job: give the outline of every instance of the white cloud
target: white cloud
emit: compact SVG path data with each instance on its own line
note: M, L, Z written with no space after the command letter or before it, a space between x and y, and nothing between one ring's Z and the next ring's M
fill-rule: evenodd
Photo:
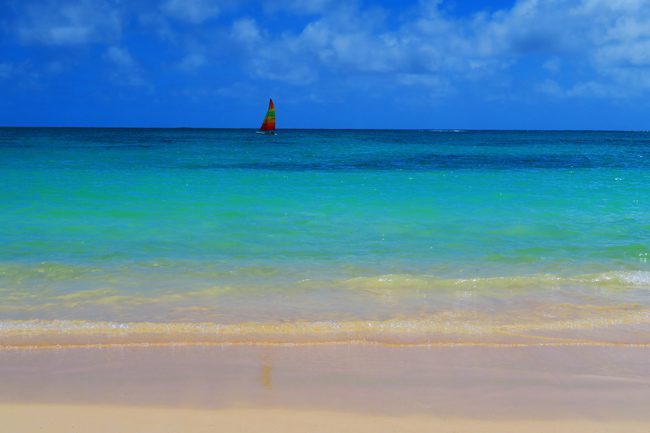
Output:
M235 40L242 43L247 46L249 46L254 43L261 41L262 37L261 32L255 20L250 18L244 18L236 21L232 24L231 35Z
M563 89L554 80L531 82L530 89L565 97L632 95L631 88L644 92L650 91L650 51L650 0L519 0L512 7L490 13L484 12L468 17L451 17L443 12L441 0L423 1L401 19L399 27L389 26L380 10L314 0L305 4L306 9L318 14L297 31L272 34L251 19L236 20L231 29L231 38L245 48L243 57L251 73L257 76L303 84L314 82L324 75L378 77L393 76L395 84L410 86L420 85L447 91L468 81L484 82L488 86L498 82L497 88L509 80L505 77L513 66L523 62L528 58L546 58L545 62L535 61L539 69L534 75L557 74L571 69L583 71L584 83L576 78ZM297 3L287 0L278 4L295 13L305 13ZM265 47L254 51L253 46Z
M57 46L93 43L107 44L105 59L113 64L114 79L129 85L145 85L143 69L121 41L122 25L130 15L141 19L127 21L146 33L158 28L163 42L182 49L177 69L188 73L216 62L219 55L228 55L228 61L239 60L251 76L301 86L318 83L314 91L341 86L358 89L359 84L417 89L432 95L448 94L458 88L475 85L486 93L531 92L540 92L557 97L630 97L650 93L650 0L516 0L512 6L498 11L477 13L470 16L453 16L446 13L445 0L422 0L398 11L400 16L388 16L389 12L367 2L326 0L278 0L259 4L264 11L299 15L279 30L275 29L277 15L263 13L254 18L238 17L222 28L215 23L198 27L192 32L181 32L175 20L196 24L204 23L222 14L224 22L236 8L237 0L161 0L154 9L144 0L40 0L16 4L17 17L11 26L22 42ZM0 77L16 75L8 64L0 64ZM320 85L326 81L332 86Z
M119 66L122 67L132 68L136 66L136 62L127 50L123 48L112 46L107 50L106 55L107 59Z
M548 0L543 2L535 0L520 0L514 8L494 15L486 29L485 37L491 42L492 56L512 56L520 60L529 54L544 54L553 56L552 63L545 63L544 67L552 73L557 72L560 64L573 63L574 68L579 68L592 76L583 82L575 82L564 95L572 97L596 96L601 97L630 96L639 91L650 91L650 81L644 78L650 74L650 0Z
M548 96L559 97L565 96L565 92L559 84L554 80L550 79L546 79L540 83L538 83L536 87L539 92L548 95Z
M174 18L192 23L201 23L218 15L220 11L220 9L216 1L212 0L168 0L163 4L162 8L165 13Z
M248 50L244 58L252 73L258 76L290 82L294 84L309 84L317 80L324 73L345 77L356 74L364 75L365 79L393 74L397 77L391 84L401 84L411 86L418 83L431 89L438 88L437 93L448 92L451 86L446 76L451 71L461 72L469 78L478 70L493 68L490 60L470 53L471 42L464 38L463 29L455 28L455 22L443 18L436 8L429 8L412 21L395 30L386 30L385 20L386 16L380 9L362 10L354 6L347 5L331 9L306 24L300 32L275 35L260 28L253 19L239 20L233 24L231 31L232 38Z
M254 19L245 18L235 21L232 25L230 31L230 39L240 46L242 55L250 73L258 77L295 84L308 84L314 81L317 74L305 60L309 54L304 52L300 42L292 37L273 39L268 32L262 30Z
M206 64L206 57L202 53L194 52L186 55L181 61L178 66L182 71L186 72L190 72L194 71L198 69Z
M113 4L99 0L81 0L77 1L57 2L51 1L28 4L16 24L17 34L23 42L50 45L68 45L83 44L91 42L108 42L118 39L121 33L121 25L120 16Z
M105 57L114 67L111 77L117 83L121 85L140 87L148 87L148 84L144 78L142 69L137 61L132 56L127 49L116 46L111 46L106 50Z

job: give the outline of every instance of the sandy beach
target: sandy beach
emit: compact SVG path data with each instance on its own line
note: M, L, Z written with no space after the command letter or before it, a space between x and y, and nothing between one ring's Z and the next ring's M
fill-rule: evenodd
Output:
M251 433L276 431L292 433L304 432L325 433L334 431L345 433L421 432L426 431L444 433L545 433L549 432L594 433L618 432L635 433L644 433L648 431L648 422L602 422L578 420L563 420L497 421L446 419L422 416L411 416L401 417L321 411L295 411L283 409L248 409L202 410L91 406L22 406L2 405L0 409L0 416L7 431L26 433L47 431L53 433L81 433L91 431L99 433L128 432L151 433L170 433L175 432L204 433L220 431L239 433Z
M376 345L350 344L311 346L195 346L0 350L0 416L12 432L163 432L197 432L220 431L243 432L281 431L298 432L374 432L407 431L466 432L646 432L650 426L647 404L650 399L650 372L648 347L454 347L396 348Z

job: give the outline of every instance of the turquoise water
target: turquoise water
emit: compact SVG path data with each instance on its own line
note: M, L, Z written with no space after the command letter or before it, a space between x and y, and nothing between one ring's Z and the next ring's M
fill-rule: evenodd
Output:
M650 305L650 132L354 131L282 131L275 137L259 136L248 130L62 129L1 128L0 141L0 320L82 320L233 323L245 321L319 320L384 320L452 313L527 318L532 315L571 316L578 309L597 316L603 308L646 313Z

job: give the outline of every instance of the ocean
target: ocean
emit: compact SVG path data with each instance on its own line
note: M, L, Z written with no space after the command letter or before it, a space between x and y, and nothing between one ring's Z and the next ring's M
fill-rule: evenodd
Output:
M396 344L624 344L649 343L650 323L650 132L627 132L279 130L277 136L261 136L249 130L170 129L0 128L0 344L98 343L269 342L284 343L369 341Z

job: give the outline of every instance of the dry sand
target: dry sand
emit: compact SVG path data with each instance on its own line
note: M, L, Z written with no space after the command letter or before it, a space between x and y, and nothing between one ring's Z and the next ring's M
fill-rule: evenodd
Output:
M235 409L201 410L122 407L104 406L54 406L0 405L0 416L3 432L22 433L184 433L213 433L217 432L244 433L280 432L285 433L407 433L411 432L468 433L647 433L650 424L642 422L619 421L613 422L603 422L579 420L473 420L443 419L422 415L400 416L387 416L325 411L302 411L283 409Z

